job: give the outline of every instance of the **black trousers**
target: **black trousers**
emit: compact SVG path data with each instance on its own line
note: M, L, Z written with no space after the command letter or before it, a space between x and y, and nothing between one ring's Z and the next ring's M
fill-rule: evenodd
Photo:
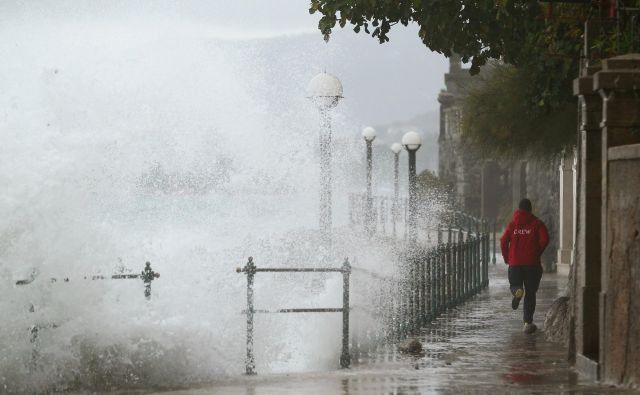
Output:
M536 295L541 279L543 271L541 265L537 265L533 266L510 266L508 269L508 277L512 294L519 288L524 288L525 295L524 293L523 319L525 323L532 323L536 305Z

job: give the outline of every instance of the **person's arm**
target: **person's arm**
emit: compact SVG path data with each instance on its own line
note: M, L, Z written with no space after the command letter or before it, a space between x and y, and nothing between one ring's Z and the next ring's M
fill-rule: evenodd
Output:
M540 226L538 230L538 236L540 250L540 254L542 254L549 243L549 237L547 229L545 224L541 221L540 222Z
M502 254L505 264L508 264L508 254L509 250L510 238L512 232L511 227L511 223L510 223L505 230L500 240L500 245Z

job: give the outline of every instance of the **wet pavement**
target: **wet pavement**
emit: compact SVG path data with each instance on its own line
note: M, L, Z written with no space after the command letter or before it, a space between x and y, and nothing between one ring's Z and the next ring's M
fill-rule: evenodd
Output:
M629 390L598 385L579 376L570 367L567 361L567 351L563 346L545 341L542 325L546 311L554 300L562 294L567 281L567 277L551 274L544 274L538 295L538 305L534 320L540 329L535 334L527 335L522 332L522 310L512 311L505 264L490 267L490 287L461 306L442 315L423 330L420 337L425 347L425 354L418 357L405 356L398 353L394 346L387 346L370 355L356 357L352 369L302 374L240 377L198 388L162 393L181 394L233 394L254 395L279 394L428 394L432 393L451 394L482 393L505 394L568 394L637 393Z

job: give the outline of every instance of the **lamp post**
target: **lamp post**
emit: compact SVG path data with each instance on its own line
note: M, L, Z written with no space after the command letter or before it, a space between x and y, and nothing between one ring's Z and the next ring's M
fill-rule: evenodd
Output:
M392 209L393 223L393 232L394 238L396 235L396 222L398 215L399 189L399 155L402 149L402 145L399 143L393 143L390 148L394 154L394 197Z
M421 145L421 138L419 134L413 131L405 133L402 139L402 144L408 152L409 160L409 203L408 201L409 210L407 224L409 232L409 244L415 244L416 240L417 200L416 177L416 153Z
M310 81L307 89L308 93L308 98L315 104L319 111L321 124L319 140L320 146L320 204L319 219L321 235L323 241L326 246L331 245L332 209L332 186L331 163L331 123L329 111L334 108L342 97L343 90L341 82L333 75L324 72L317 75Z
M366 208L365 219L366 223L365 225L367 233L370 235L374 232L373 198L372 195L372 144L376 137L376 132L374 128L370 127L365 127L362 132L362 135L366 143L366 159L367 163L366 176Z

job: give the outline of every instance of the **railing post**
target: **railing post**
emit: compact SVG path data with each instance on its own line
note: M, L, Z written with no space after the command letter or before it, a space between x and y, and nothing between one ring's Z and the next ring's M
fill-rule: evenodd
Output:
M440 307L439 312L442 313L446 308L446 272L447 250L446 245L442 245L440 252L440 299Z
M253 323L254 317L253 290L254 278L256 271L256 267L251 256L249 258L244 270L247 275L247 322L246 345L246 358L245 362L246 372L247 375L256 375L255 366L255 361L253 351L253 329L254 325Z
M414 287L414 330L417 334L422 324L421 306L422 302L421 293L420 268L419 263L420 259L418 250L416 250L412 262L413 269Z
M477 237L475 237L470 240L471 263L471 295L475 295L477 287L476 288L477 282L477 266L476 253Z
M480 253L481 237L479 231L476 236L474 248L475 262L475 270L476 274L475 283L475 293L479 293L481 284L481 259Z
M462 302L463 298L464 290L464 269L463 246L463 236L461 228L458 228L457 243L457 255L458 253L457 260L458 268L457 272L458 280L458 288L457 299L458 303Z
M485 279L485 264L486 260L485 247L485 241L486 231L485 222L483 219L482 222L480 237L480 245L479 249L480 263L480 289L482 289L484 285Z
M453 264L454 260L453 256L454 252L453 247L450 240L447 244L447 302L448 308L454 307L455 303L453 296L453 290L454 288L453 284L454 280L454 275Z
M442 283L441 279L442 263L442 246L438 245L436 248L436 261L435 259L436 267L436 315L439 315L441 313L442 297L441 298L442 292Z
M496 230L497 232L496 226L497 228L496 220L494 220L493 225L493 249L492 262L495 266L496 262L496 246L497 242L496 241L497 235Z
M483 270L484 268L484 279L483 288L484 286L485 288L488 283L488 267L490 258L489 249L489 223L487 222L485 227L485 231L483 235L484 243L483 247L484 265Z
M470 293L471 277L471 259L470 246L471 238L469 237L465 243L465 299L469 298Z
M477 233L477 234L474 246L475 264L475 270L476 274L475 283L475 293L478 293L480 289L480 285L481 283L480 279L481 271L480 248L480 244L481 238L479 233Z
M470 251L471 273L471 295L469 296L475 295L476 286L476 265L477 267L475 256L476 239L472 238L471 240L470 238Z
M408 207L407 200L405 197L404 202L404 239L406 243L408 236L408 227L407 223L408 211Z
M488 232L485 235L485 288L488 284L489 282L489 267L490 255L489 248L490 236Z
M380 205L379 212L380 210L379 220L381 227L381 232L383 236L386 236L386 201L383 197L380 200Z
M341 368L349 368L351 359L349 351L349 313L350 309L349 296L349 282L351 270L351 265L346 257L342 267L343 283L343 306L342 311L343 315L342 336L342 351L340 359L340 364Z
M437 250L434 248L430 250L429 266L429 270L430 298L430 319L433 320L437 314L437 285L436 270Z
M158 276L160 275L152 270L150 262L146 262L145 267L141 273L141 277L145 286L144 295L147 300L151 300L151 284L154 278L160 277Z
M438 288L439 293L438 296L438 314L440 314L444 311L445 301L445 291L446 283L445 279L446 259L446 247L443 245L441 245L438 250Z
M408 264L409 276L408 280L409 294L408 292L409 310L408 308L409 316L409 333L413 333L417 330L416 325L416 306L417 302L416 293L417 289L416 285L415 266L414 262L415 258L415 251L413 248L410 257L409 255Z
M420 257L420 269L421 289L422 299L421 320L422 326L426 325L427 321L428 300L427 287L427 279L426 264L427 256L423 253Z
M444 292L443 296L444 300L443 306L445 310L451 307L450 299L451 293L451 244L445 245L444 266L444 270L442 271L444 275Z

